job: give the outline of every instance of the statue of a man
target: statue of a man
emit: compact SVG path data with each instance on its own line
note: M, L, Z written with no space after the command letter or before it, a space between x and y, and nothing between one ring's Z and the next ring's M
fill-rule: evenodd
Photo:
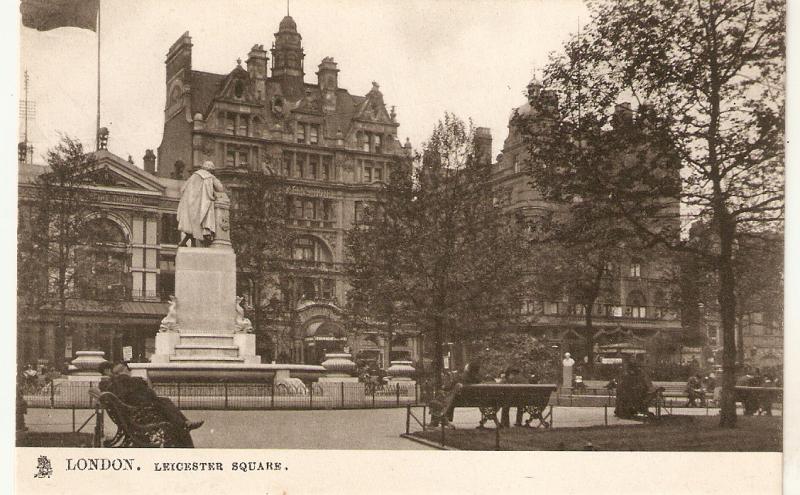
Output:
M210 246L216 232L216 216L215 209L216 193L225 192L222 184L212 173L215 165L210 161L205 161L200 168L192 174L183 186L177 212L178 230L184 234L179 246L186 246L191 239L193 247L197 247L198 240L202 238L202 242L205 247Z

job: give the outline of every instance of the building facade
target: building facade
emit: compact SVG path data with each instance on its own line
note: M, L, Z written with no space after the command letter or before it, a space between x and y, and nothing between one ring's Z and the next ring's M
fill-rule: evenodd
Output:
M646 252L607 266L609 291L595 303L593 310L594 352L598 361L616 362L621 353L637 354L656 349L656 343L675 343L666 346L678 350L682 329L679 311L670 304L674 289L672 260L657 251ZM546 133L546 115L538 115L528 102L512 111L502 151L494 162L495 200L498 205L526 220L541 218L562 210L561 206L543 199L532 183L532 178L525 165L528 153L520 131L513 121L513 116L519 114L533 119L534 128ZM561 352L570 352L580 363L587 355L585 325L585 308L567 298L555 300L541 300L532 298L522 303L523 322L518 329L558 346ZM543 109L557 111L557 99L554 93L534 84L533 89ZM634 118L629 105L617 106L617 112L621 118ZM491 136L487 130L479 130L479 136L491 150ZM679 210L674 210L674 221L679 222ZM678 353L667 358L679 361Z
M287 213L293 237L288 252L290 289L274 294L288 310L257 331L258 352L266 362L277 360L305 363L320 363L326 352L343 350L383 368L393 359L418 359L417 341L412 334L395 333L391 338L378 327L353 334L343 321L347 293L345 235L390 175L390 169L410 155L410 142L401 145L397 138L398 124L393 107L388 110L378 84L373 82L363 97L338 86L338 66L332 57L326 57L318 64L315 82L305 82L303 40L292 17L281 20L271 51L256 43L243 63L239 59L227 75L198 71L192 65L192 41L187 31L169 48L166 58L166 95L163 138L156 155L148 149L142 171L104 150L98 155L110 177L135 176L142 188L113 191L126 197L109 196L108 215L120 228L119 249L125 253L123 268L126 299L122 314L113 309L105 314L120 325L135 320L141 327L134 354L145 360L152 351L152 339L167 308L162 301L174 292L174 269L178 238L176 212L182 182L207 159L215 163L217 176L226 186L233 186L239 173L250 170L266 171L281 176L288 186ZM98 339L78 337L70 345L73 350L99 345L114 357L121 356L120 337L109 337L107 328ZM91 322L101 326L111 323L104 319ZM288 333L289 339L276 339L275 335ZM32 182L21 175L20 184ZM25 352L20 356L31 357L35 352ZM48 342L48 332L41 339Z
M174 259L175 243L171 242L176 236L168 219L176 211L181 182L172 179L162 180L145 172L131 163L103 149L95 153L97 162L89 188L91 227L100 234L94 243L74 248L86 263L71 263L68 269L75 272L68 289L64 317L66 327L61 330L60 309L54 298L50 297L34 312L20 311L18 321L18 362L26 364L44 361L59 368L80 350L103 350L108 358L141 361L154 352L156 331L167 310L164 292L170 292L169 282L174 282L174 263L170 266L165 260ZM38 206L36 197L37 177L49 168L24 161L19 164L19 237L22 243L32 227L32 216ZM48 292L47 287L19 288ZM151 151L144 160L155 160ZM45 272L55 267L41 267Z

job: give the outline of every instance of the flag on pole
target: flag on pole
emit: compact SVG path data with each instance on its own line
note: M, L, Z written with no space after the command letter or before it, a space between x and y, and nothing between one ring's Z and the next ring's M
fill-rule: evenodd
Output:
M23 26L29 27L42 31L46 31L62 27L75 27L97 31L97 17L99 5L99 0L21 0L20 8Z

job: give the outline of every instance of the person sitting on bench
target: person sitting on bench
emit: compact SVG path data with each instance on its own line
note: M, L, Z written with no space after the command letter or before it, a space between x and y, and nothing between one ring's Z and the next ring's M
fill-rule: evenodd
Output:
M454 414L454 405L455 399L458 393L465 385L481 383L480 369L481 365L480 361L476 359L466 365L463 376L454 385L448 394L440 401L435 401L431 403L431 413L432 417L431 426L436 426L440 423L451 426Z
M151 407L155 409L163 416L165 420L172 424L178 434L189 442L180 442L185 445L192 445L190 437L187 439L189 431L196 429L203 425L205 421L189 421L175 404L168 398L158 396L141 377L131 377L131 372L126 363L121 362L113 366L107 362L103 362L98 370L105 376L98 386L101 391L113 393L125 404L135 407Z
M654 387L641 363L633 360L624 365L617 387L616 407L614 413L619 419L632 419L641 414L650 416L648 407L664 389L660 387Z

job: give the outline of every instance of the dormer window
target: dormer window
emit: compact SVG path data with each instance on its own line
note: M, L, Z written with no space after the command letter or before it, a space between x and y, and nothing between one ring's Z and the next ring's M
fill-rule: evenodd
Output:
M299 143L304 144L306 141L306 136L305 125L303 124L299 124L298 122L296 130L296 143Z
M244 84L241 80L237 80L235 83L234 88L234 94L236 98L242 98L244 91Z
M381 136L379 135L375 135L373 136L374 144L374 152L377 153L381 153L382 143Z
M309 131L309 140L310 144L318 144L319 142L319 126L317 125L311 125Z

